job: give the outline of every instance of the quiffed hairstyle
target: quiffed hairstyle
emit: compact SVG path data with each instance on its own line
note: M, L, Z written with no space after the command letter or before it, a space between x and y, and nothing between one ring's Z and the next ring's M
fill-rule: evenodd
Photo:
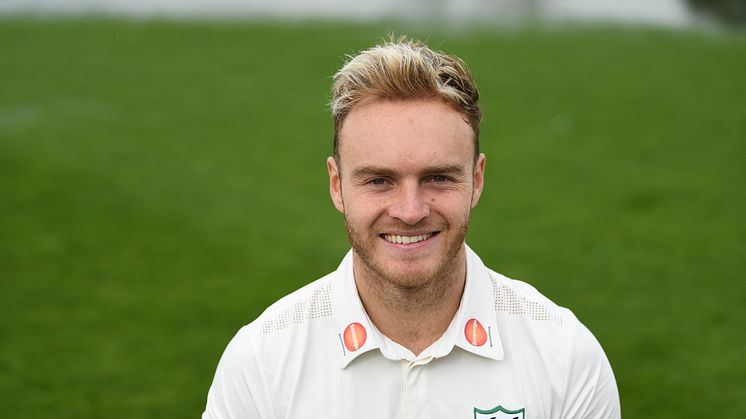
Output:
M341 69L333 76L332 95L330 103L334 125L334 158L339 159L339 132L346 117L356 105L371 99L411 99L440 98L454 106L471 126L474 132L475 160L479 154L479 126L482 115L478 105L479 94L472 74L464 62L460 59L429 48L423 42L401 37L397 39L391 36L390 40L362 52L356 56L351 56Z

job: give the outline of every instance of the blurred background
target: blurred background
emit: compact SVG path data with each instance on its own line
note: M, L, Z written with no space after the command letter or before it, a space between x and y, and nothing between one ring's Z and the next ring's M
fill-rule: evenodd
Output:
M233 334L275 300L334 269L348 248L341 218L329 201L324 159L331 152L332 126L326 103L332 75L348 55L372 45L391 32L409 34L465 60L474 71L483 99L482 149L488 156L486 191L474 214L468 242L494 270L531 283L560 305L570 307L603 344L617 376L625 418L746 417L746 325L746 103L745 1L644 1L576 0L244 1L0 0L0 400L4 418L198 418L220 354Z

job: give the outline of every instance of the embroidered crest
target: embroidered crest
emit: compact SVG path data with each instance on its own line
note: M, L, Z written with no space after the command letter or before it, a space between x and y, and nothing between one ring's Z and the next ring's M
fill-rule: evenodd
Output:
M474 419L525 419L525 408L517 410L509 410L501 406L498 406L494 408L489 410L482 410L475 407L474 410Z

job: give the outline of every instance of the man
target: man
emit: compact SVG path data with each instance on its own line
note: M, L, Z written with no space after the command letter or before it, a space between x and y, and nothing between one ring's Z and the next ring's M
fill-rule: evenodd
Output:
M374 47L349 60L334 77L332 108L335 130L334 155L327 160L332 202L343 215L352 249L335 271L273 304L258 319L241 329L228 346L220 362L209 394L203 419L256 418L620 418L617 387L609 363L595 338L568 310L555 305L530 286L490 271L464 242L471 210L477 204L484 185L485 156L478 151L479 121L478 92L471 74L463 61L429 49L424 44L401 39Z

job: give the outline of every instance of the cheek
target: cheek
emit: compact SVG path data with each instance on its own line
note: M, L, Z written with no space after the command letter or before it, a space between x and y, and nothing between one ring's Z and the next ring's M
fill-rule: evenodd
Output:
M434 209L450 214L455 214L467 211L471 208L471 195L459 190L431 194L426 198L426 202Z
M360 222L369 222L378 218L385 208L385 203L380 200L371 199L360 196L356 196L345 200L345 207L347 215L350 219Z
M469 218L471 210L472 209L470 200L459 199L459 200L450 201L442 200L433 200L431 203L433 209L434 209L444 217L457 224L464 224Z

